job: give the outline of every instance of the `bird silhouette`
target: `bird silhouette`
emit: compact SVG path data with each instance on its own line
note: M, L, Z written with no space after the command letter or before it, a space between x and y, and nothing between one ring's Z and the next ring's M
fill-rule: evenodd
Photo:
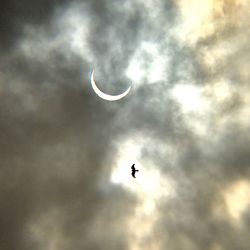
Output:
M135 169L134 165L135 167L135 165L134 163L131 167L132 171L132 175L135 179L136 178L135 175L136 172L140 170Z

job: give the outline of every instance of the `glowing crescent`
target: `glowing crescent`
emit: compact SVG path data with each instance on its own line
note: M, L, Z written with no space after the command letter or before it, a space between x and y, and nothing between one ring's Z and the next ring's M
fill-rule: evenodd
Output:
M96 84L94 78L94 69L91 74L91 84L94 91L99 97L105 100L112 101L120 100L121 99L126 96L129 92L131 88L131 86L124 92L122 94L116 95L112 95L106 94L99 89Z

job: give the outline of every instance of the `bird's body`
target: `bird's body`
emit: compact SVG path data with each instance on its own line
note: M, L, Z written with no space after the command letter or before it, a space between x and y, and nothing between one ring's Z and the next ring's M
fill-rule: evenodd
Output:
M131 167L132 171L132 173L131 173L134 178L136 178L135 175L135 173L139 171L140 170L135 169L134 165L135 167L135 165L134 163Z

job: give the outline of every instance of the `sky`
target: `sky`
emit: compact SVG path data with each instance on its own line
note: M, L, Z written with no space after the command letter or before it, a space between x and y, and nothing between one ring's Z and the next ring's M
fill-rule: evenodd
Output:
M115 0L56 0L52 1L44 0L3 0L0 9L0 137L0 248L4 250L171 250L246 250L250 248L250 133L250 38L250 1L246 0ZM120 94L131 86L129 94L119 101L109 102L96 95L90 84L90 76L93 69L98 87L105 93ZM130 168L133 163L138 170L136 179L132 178Z

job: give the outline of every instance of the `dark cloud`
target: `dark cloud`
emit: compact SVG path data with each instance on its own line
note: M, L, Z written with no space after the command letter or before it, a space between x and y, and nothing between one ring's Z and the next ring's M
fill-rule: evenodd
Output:
M0 34L0 44L2 49L9 50L17 42L18 38L22 35L23 31L23 25L28 24L37 26L42 25L45 23L48 23L55 9L58 5L62 5L66 3L66 0L44 1L32 1L26 0L21 3L15 0L7 1L3 0L1 3L0 27L1 25Z

